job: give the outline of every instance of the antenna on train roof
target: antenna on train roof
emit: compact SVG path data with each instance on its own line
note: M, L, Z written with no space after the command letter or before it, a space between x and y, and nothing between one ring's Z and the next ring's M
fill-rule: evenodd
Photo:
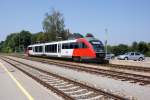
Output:
M61 41L62 39L63 38L59 36L55 37L57 38L57 41Z
M34 42L37 44L42 43L39 41Z
M91 33L87 33L85 37L93 37L95 36Z
M78 39L79 38L83 38L83 34L82 36L80 33L74 33L69 35L68 40Z

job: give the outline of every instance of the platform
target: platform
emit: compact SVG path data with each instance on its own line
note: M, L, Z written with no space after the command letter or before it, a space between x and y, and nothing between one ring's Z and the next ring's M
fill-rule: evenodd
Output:
M41 85L34 80L29 77L20 71L16 69L8 64L1 60L0 61L0 100L61 100L63 99L51 91Z

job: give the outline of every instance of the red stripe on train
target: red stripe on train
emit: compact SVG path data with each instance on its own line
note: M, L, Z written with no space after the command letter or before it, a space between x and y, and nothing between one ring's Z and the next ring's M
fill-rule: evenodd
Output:
M81 42L85 44L88 48L82 48L74 49L73 52L73 56L82 57L89 57L96 58L95 50L94 52L92 45L86 40L87 39L81 38L77 40L77 42Z

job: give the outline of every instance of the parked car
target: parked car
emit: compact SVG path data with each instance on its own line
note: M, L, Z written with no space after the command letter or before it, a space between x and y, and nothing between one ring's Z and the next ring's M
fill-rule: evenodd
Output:
M105 57L105 59L109 59L107 60L112 59L116 56L115 55L111 53L107 53Z
M119 55L117 58L121 60L136 60L143 61L145 58L146 57L142 54L138 52L129 52L122 55Z

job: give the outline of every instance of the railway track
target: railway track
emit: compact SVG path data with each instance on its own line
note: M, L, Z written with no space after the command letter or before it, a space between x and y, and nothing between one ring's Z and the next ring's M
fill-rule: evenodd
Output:
M53 73L48 72L44 70L38 68L34 66L21 62L6 58L6 57L1 58L1 59L13 66L34 79L38 82L46 87L51 90L63 97L66 100L127 100L129 99L116 95L112 94L102 90L91 87L82 83L80 83L76 81L63 77Z
M150 68L146 67L134 66L124 65L110 64L103 64L100 66L105 66L119 69L124 69L136 71L143 72L150 72ZM95 65L97 64L92 64Z
M127 81L131 83L138 83L140 85L149 85L150 83L150 76L141 75L137 74L129 73L120 71L112 70L108 69L110 70L105 69L95 68L83 66L78 64L74 64L62 62L51 60L37 58L33 58L33 57L31 58L26 58L26 59L40 62L50 64L61 66L61 67L68 68L80 71L84 71L89 73L101 75L106 76L113 78L122 80L123 81Z
M118 69L122 69L125 70L123 69L127 70L131 70L141 72L148 72L149 73L150 72L150 68L146 67L134 66L125 65L111 64L97 64L93 63L89 62L91 63L87 62L85 63L96 66L102 66L112 68ZM27 58L31 58L32 60L33 57L27 57L23 55L10 55L13 56L24 58L27 59ZM57 60L61 62L63 61L64 62L69 62L67 61L69 60L65 61L67 60ZM46 60L46 59L44 56L42 59ZM50 61L54 61L49 59L48 59ZM73 61L69 61L70 62L71 62ZM34 57L34 58L35 58L36 57ZM38 56L38 58L39 58L39 57Z

